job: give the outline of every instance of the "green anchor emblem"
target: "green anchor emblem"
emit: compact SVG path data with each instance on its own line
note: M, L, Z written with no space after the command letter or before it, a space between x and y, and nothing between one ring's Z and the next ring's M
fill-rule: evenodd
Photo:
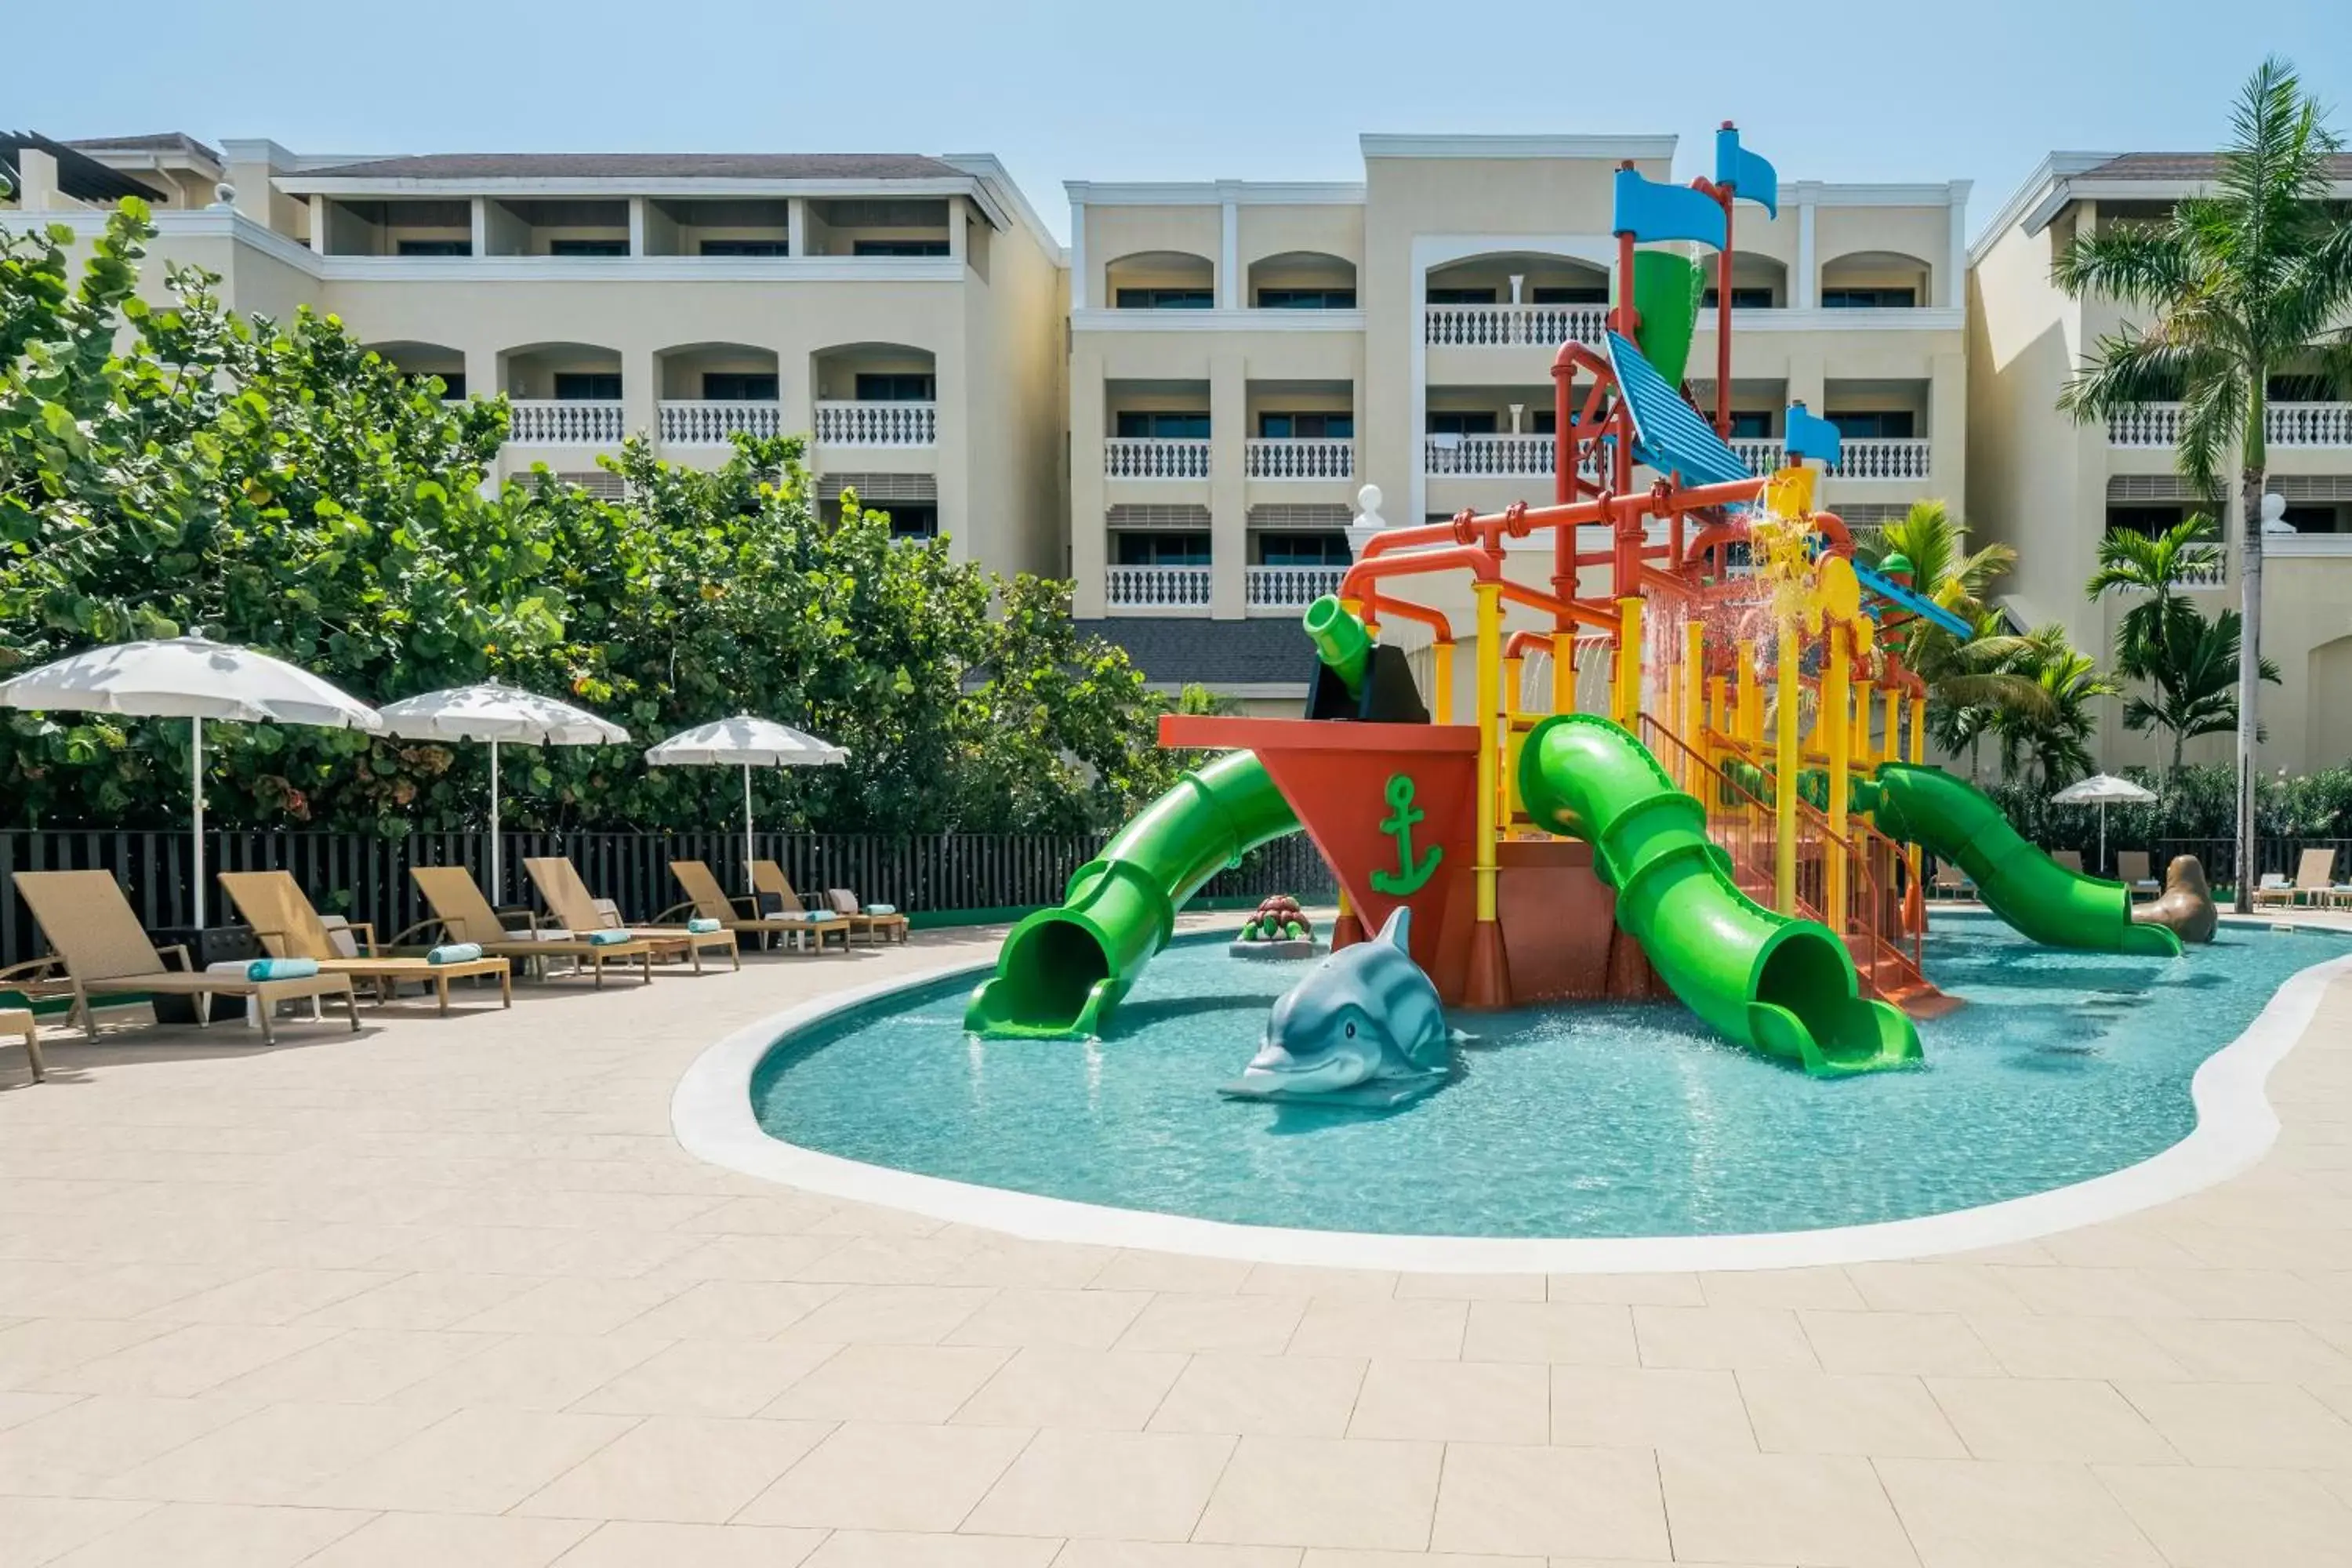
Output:
M1369 878L1374 890L1398 898L1409 897L1426 884L1443 858L1443 846L1432 846L1417 862L1412 849L1412 827L1425 817L1425 813L1412 806L1416 786L1409 774L1393 774L1385 782L1384 795L1393 814L1381 822L1381 831L1397 839L1399 864L1397 871L1374 870Z

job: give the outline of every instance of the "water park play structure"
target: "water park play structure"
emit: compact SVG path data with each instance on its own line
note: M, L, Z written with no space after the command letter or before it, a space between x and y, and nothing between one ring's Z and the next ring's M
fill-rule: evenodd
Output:
M1717 292L1711 413L1682 394L1706 271L1669 244L1711 248L1727 277L1737 204L1776 205L1777 175L1725 125L1712 177L1670 186L1624 166L1615 174L1613 302L1601 343L1566 342L1554 358L1556 468L1551 501L1382 531L1304 623L1318 662L1304 718L1167 717L1161 744L1223 752L1145 810L1070 880L1065 903L1017 924L967 1010L967 1027L987 1037L1097 1034L1199 886L1255 845L1303 827L1340 887L1335 952L1410 908L1410 950L1446 1005L1475 1009L1574 999L1674 996L1728 1038L1821 1076L1866 1072L1920 1060L1915 1019L1955 1006L1921 972L1921 848L1960 865L2000 919L2048 945L2132 953L2178 952L2171 930L2132 922L2127 888L2066 870L2017 835L1980 791L1924 763L1925 686L1901 656L1910 628L1924 620L1966 638L1969 625L1915 588L1900 556L1864 565L1841 519L1815 505L1818 471L1840 458L1836 427L1794 403L1786 410L1785 468L1755 475L1730 447L1731 289ZM1457 719L1454 617L1406 591L1468 579L1471 712ZM1381 627L1399 622L1427 631L1427 692ZM1580 668L1608 670L1607 712L1577 711Z

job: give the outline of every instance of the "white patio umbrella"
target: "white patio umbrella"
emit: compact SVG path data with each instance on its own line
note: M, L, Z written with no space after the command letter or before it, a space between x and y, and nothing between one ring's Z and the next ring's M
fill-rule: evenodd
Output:
M0 683L0 704L41 711L93 711L140 717L189 718L192 721L191 762L194 929L205 927L206 899L204 843L203 725L205 719L248 722L270 721L376 731L383 727L374 710L312 673L257 650L191 637L110 645L82 651Z
M2096 805L2099 809L2099 865L2102 876L2105 874L2107 867L2105 824L2105 808L2110 804L2149 804L2158 798L2154 794L2128 780L2103 773L2091 776L2062 790L2052 797L2054 804L2072 805Z
M744 807L744 875L751 892L753 826L751 777L754 766L818 766L846 763L848 752L844 749L784 724L744 713L680 732L648 749L645 756L650 765L733 765L741 767Z
M494 681L425 693L386 705L378 711L388 732L404 738L485 742L490 746L489 898L495 905L503 893L500 835L499 747L503 742L533 745L618 744L630 739L625 729L563 701Z

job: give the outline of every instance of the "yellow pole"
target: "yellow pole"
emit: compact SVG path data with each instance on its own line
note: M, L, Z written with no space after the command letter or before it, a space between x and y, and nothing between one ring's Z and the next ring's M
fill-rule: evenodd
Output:
M1909 760L1916 764L1924 763L1926 737L1925 732L1926 699L1920 695L1910 700ZM1921 847L1915 842L1907 849L1907 866L1912 887L1919 887L1923 869L1923 854ZM1898 756L1904 754L1895 750L1891 733L1888 747L1890 754ZM1889 691L1890 701L1895 694Z
M1783 915L1796 914L1797 788L1800 759L1799 714L1800 642L1798 629L1791 624L1780 629L1777 651L1774 811L1775 815L1775 909Z
M1433 700L1432 705L1434 723L1450 725L1452 719L1454 691L1453 645L1451 640L1442 639L1433 644Z
M1853 710L1854 716L1852 735L1852 752L1854 763L1866 766L1873 763L1871 680L1865 676L1854 681Z
M1637 596L1628 596L1620 600L1621 619L1614 677L1615 684L1612 716L1616 722L1631 731L1636 725L1642 688L1643 633L1643 600Z
M1552 633L1552 663L1553 685L1551 703L1553 713L1567 713L1574 708L1576 682L1575 656L1575 632L1572 627Z
M1515 769L1517 739L1512 721L1518 709L1520 686L1523 675L1523 658L1506 654L1496 716L1499 771L1497 782L1497 837L1507 834L1516 807Z
M1705 730L1705 625L1694 616L1686 624L1685 657L1683 714L1685 729L1682 737L1686 747L1695 754L1700 750Z
M1479 732L1477 760L1475 864L1475 919L1481 923L1496 920L1497 756L1496 718L1500 705L1500 652L1502 638L1502 610L1499 583L1479 582L1474 584L1476 622L1476 710Z
M1821 730L1828 760L1828 831L1833 839L1843 841L1847 836L1850 791L1851 702L1848 649L1851 633L1843 624L1832 623L1827 629L1827 644L1820 687ZM1844 932L1848 914L1847 864L1840 844L1824 845L1824 916L1832 931Z

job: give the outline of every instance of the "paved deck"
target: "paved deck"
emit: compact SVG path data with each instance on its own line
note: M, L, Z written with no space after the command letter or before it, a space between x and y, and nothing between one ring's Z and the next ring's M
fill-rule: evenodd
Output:
M1677 1562L1826 1568L2280 1568L2352 1562L2352 983L2338 984L2271 1087L2286 1130L2261 1166L2228 1184L2130 1219L1967 1258L1776 1273L1465 1278L1341 1273L1040 1244L800 1194L696 1163L669 1135L668 1095L688 1061L719 1035L818 993L987 951L996 932L920 935L909 948L588 991L528 986L511 1012L371 1014L364 1037L290 1028L273 1052L230 1030L124 1033L92 1049L51 1032L52 1082L28 1087L18 1053L0 1049L0 1565L761 1567L1344 1568Z

